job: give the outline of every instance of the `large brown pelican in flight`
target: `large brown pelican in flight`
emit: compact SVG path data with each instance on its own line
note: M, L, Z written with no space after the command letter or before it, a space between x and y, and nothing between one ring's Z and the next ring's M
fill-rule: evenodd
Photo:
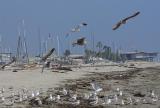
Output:
M122 24L126 24L127 20L128 20L135 17L141 13L139 12L137 12L132 15L121 20L114 26L113 26L112 30L115 30L119 28Z
M76 41L72 43L73 46L78 45L82 46L85 45L86 45L87 41L85 39L87 38L83 37L76 40Z

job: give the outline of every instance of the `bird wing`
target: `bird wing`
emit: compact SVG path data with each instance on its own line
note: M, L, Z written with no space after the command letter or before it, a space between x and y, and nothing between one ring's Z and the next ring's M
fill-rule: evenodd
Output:
M41 58L41 61L46 61L46 60L55 50L55 48L52 48L45 56Z
M84 45L85 43L85 37L82 38L77 40L77 44L80 45Z
M84 38L81 38L77 40L77 43L82 43L84 40Z
M84 27L82 26L87 26L88 24L84 22L83 22L78 26Z
M116 25L113 26L112 30L115 30L120 27L122 23L121 22L120 20Z
M73 47L76 45L84 45L85 37L81 38L80 38L75 41L72 43Z
M137 12L132 15L123 19L123 21L126 21L134 17L135 17L141 13L139 12Z
M83 26L87 26L88 24L84 22L82 24Z
M76 27L71 29L71 32L79 32L80 30L80 26L79 25L77 26Z

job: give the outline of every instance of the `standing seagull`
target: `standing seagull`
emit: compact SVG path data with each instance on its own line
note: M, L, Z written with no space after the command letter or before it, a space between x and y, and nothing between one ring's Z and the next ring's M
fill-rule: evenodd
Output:
M98 83L94 82L96 81L94 79L91 83L91 85L93 89L95 92L99 92L103 90Z
M128 20L135 17L141 13L139 12L137 12L132 15L121 20L114 26L113 26L112 30L115 30L119 28L122 24L126 24L127 20Z

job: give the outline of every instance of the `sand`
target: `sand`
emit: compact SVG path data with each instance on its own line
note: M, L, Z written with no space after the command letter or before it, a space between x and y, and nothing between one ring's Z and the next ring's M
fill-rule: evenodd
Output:
M153 89L158 94L160 94L160 65L159 63L147 62L126 62L125 64L109 63L102 63L94 65L95 66L89 65L84 65L81 67L75 67L71 69L74 71L63 71L55 72L54 73L52 69L45 69L43 73L41 73L41 68L30 69L24 70L18 70L18 72L12 72L12 69L6 68L5 70L1 70L0 73L0 88L5 88L6 90L11 88L15 91L19 90L23 88L27 88L29 90L37 90L42 89L47 92L49 88L55 89L65 87L63 86L67 87L73 91L79 92L79 94L85 93L90 91L90 86L89 84L93 78L95 80L101 85L102 85L104 91L99 96L103 94L107 94L113 91L117 88L119 88L127 92L125 93L127 94L134 95L135 91L138 91L143 92L147 94L149 91ZM148 107L148 108L160 106L160 105L156 103L156 104L152 105L148 104L142 104L134 106L135 107ZM117 106L119 107L129 107L127 108L131 107L127 105L126 106ZM112 107L118 107L114 105L113 105L109 106ZM60 107L64 107L60 105L56 106L56 107ZM100 105L95 106L95 107L99 107L102 105L98 104ZM135 64L132 67L131 64ZM87 86L82 87L86 84ZM78 107L83 107L81 106L75 106ZM88 106L86 105L86 107L90 107ZM67 106L70 107L72 106Z
M104 66L100 67L89 67L77 68L73 68L73 71L67 71L51 72L54 70L48 69L44 69L44 71L45 72L41 73L41 68L30 69L26 70L19 70L16 72L12 72L14 71L10 69L0 70L0 85L1 89L2 87L6 88L13 87L14 89L18 89L24 87L31 89L34 88L34 89L43 88L45 89L50 88L58 87L59 84L61 84L61 82L66 80L67 79L77 79L81 77L83 77L87 74L89 74L93 72L104 72L119 71L123 71L129 69L129 68L114 66ZM100 65L101 64L97 65L100 66Z

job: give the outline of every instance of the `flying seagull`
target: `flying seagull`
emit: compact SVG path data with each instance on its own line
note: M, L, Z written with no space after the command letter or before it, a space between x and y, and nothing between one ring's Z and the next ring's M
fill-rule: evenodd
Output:
M72 43L73 46L78 45L82 46L86 44L87 43L85 39L87 38L83 37L76 40L76 41Z
M0 67L0 69L3 69L7 66L11 64L16 61L16 57L12 57L11 61L8 63L1 66L3 67Z
M114 26L113 26L112 30L115 30L119 28L122 24L126 24L127 20L128 20L135 17L141 13L139 12L137 12L132 15L121 20Z
M55 48L52 48L50 51L41 58L41 62L43 62L42 73L43 71L45 67L45 66L50 64L50 62L46 62L47 59L50 55L51 57L51 55L55 50Z
M71 33L80 32L82 26L83 27L84 27L88 25L86 22L83 22L73 28L71 29L70 30L66 35L67 38Z
M83 22L81 23L74 28L71 29L71 32L80 32L80 28L88 25L87 23Z
M80 32L80 25L76 26L76 27L71 29L70 32Z
M49 50L49 52L42 57L41 60L42 61L44 61L45 62L50 55L55 51L55 48L51 48L53 49Z
M80 25L80 26L84 27L82 26L87 26L88 24L84 22L83 21Z

